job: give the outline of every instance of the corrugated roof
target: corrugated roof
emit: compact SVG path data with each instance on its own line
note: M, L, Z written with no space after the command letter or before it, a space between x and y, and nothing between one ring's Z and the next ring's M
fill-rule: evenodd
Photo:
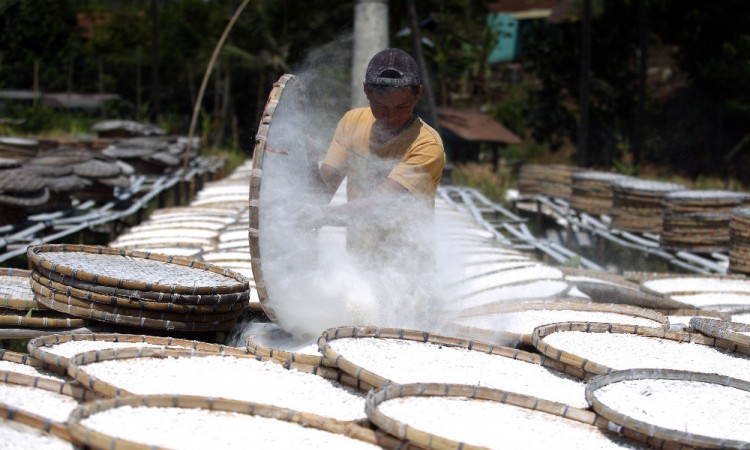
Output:
M458 109L442 107L438 109L438 119L441 127L449 130L465 140L481 142L492 142L510 144L517 144L523 142L520 138L498 121L488 114L475 110Z

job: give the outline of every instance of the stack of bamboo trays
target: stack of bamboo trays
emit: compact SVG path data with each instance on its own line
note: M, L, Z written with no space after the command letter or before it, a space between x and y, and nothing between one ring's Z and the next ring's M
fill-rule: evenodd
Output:
M566 199L570 199L572 192L572 175L585 170L575 166L562 164L550 164L545 168L544 175L541 185L541 194L549 197Z
M39 303L35 298L29 283L31 272L27 270L8 268L0 268L0 327L15 328L54 328L59 329L83 327L88 322L84 319L49 309Z
M248 280L235 272L192 259L103 247L64 244L30 246L27 252L28 259L33 266L30 282L37 301L47 308L79 317L129 327L190 332L205 332L231 329L246 309L249 292ZM122 274L127 274L127 278L121 278Z
M611 182L629 178L625 175L607 172L591 171L575 173L571 176L571 189L570 206L577 211L595 215L610 215L612 208L612 191Z
M682 184L650 180L632 179L612 181L613 205L611 227L627 231L659 233L662 231L663 211L662 198L668 193L688 189Z
M540 194L542 191L542 182L545 176L546 166L541 164L525 164L521 166L518 177L518 189L520 194L525 195L532 196Z
M738 207L732 211L729 224L730 234L729 272L741 274L750 274L750 207Z
M662 247L672 250L684 250L698 253L725 252L729 250L730 242L730 229L729 224L733 209L748 203L750 195L744 193L714 190L714 191L689 190L668 193L663 198L663 229L660 235L660 243Z

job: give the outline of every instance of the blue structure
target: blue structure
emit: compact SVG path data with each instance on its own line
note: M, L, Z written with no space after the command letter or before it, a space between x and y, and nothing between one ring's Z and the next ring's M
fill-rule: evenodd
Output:
M504 13L492 13L488 15L488 25L494 36L496 36L496 44L492 51L488 54L488 63L512 62L518 59L520 51L520 20L514 18L512 14Z

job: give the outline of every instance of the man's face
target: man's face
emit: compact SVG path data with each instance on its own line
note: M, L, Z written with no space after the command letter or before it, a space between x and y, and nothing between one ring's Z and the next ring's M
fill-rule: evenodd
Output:
M365 88L365 92L373 114L376 119L376 127L385 132L392 134L398 133L410 120L412 116L414 107L419 99L422 91L421 85L415 94L410 88L405 88L381 90L372 90Z

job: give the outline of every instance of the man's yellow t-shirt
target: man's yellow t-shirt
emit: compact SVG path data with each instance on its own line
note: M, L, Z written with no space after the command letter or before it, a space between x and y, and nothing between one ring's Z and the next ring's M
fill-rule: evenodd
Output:
M347 199L351 201L369 196L386 178L390 178L407 189L424 209L433 210L435 194L440 181L445 163L445 155L441 138L435 130L418 118L399 134L384 143L379 143L373 134L375 119L369 107L353 109L345 114L339 122L324 162L347 175ZM389 217L388 225L370 223L366 220L348 226L347 239L349 248L378 260L388 249L409 244L409 228L416 222L412 216L420 216L419 207L397 210L396 217Z

